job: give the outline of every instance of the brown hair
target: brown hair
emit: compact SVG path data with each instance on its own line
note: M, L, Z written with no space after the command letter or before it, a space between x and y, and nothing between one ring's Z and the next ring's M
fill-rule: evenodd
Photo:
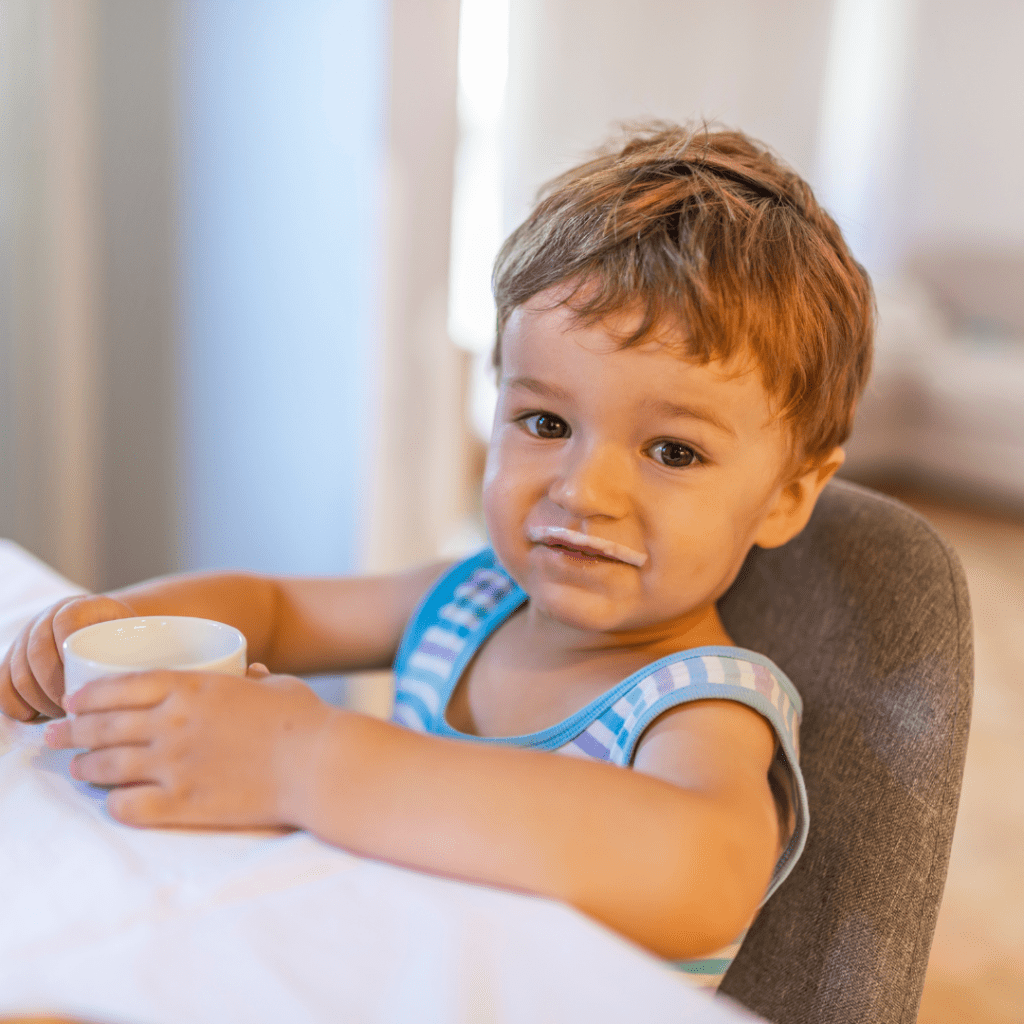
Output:
M791 425L798 462L814 462L849 437L855 406L870 371L875 305L869 278L850 253L835 222L816 202L809 186L765 147L737 131L651 122L627 129L625 142L552 180L542 189L533 213L508 238L496 258L493 281L498 316L494 364L500 366L500 338L512 310L552 285L568 285L558 304L569 306L582 323L593 324L614 313L635 309L643 315L637 329L621 340L624 346L636 344L666 325L680 330L686 355L702 363L750 353L761 370L765 388L779 403L779 414Z

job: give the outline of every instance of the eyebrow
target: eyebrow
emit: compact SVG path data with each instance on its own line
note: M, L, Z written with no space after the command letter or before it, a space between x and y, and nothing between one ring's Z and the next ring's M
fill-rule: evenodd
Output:
M565 401L569 401L572 395L566 390L556 385L547 383L536 378L523 376L508 379L508 386L521 388L531 392L541 397Z
M654 413L672 418L682 418L702 420L735 439L737 435L735 430L711 408L703 406L699 406L680 404L665 400L649 400L646 404Z
M712 409L708 407L675 403L664 399L650 399L644 403L646 408L655 414L671 418L680 418L702 420L733 438L737 437L736 431ZM508 386L520 388L544 398L566 401L571 399L570 392L558 386L532 377L521 376L508 379Z

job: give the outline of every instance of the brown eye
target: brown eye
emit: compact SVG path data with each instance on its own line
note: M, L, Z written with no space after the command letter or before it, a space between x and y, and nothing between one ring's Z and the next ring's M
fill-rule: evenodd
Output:
M674 468L684 468L699 462L700 460L694 449L682 443L670 441L662 441L653 446L652 451L656 459L664 465Z
M559 439L567 436L569 432L568 427L564 420L554 415L541 413L530 416L524 421L530 432L541 438L548 439Z

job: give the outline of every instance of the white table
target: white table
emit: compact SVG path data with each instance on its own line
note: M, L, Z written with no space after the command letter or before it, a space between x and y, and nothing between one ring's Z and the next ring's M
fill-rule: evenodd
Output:
M0 1014L51 1012L78 1016L104 1024L271 1024L374 1022L530 1024L624 1020L725 1023L756 1020L729 1002L693 990L657 960L570 908L544 900L442 879L351 856L301 833L282 834L133 830L109 818L100 795L67 774L68 754L50 752L42 742L42 725L24 726L0 718ZM76 588L15 545L0 540L0 652L29 615Z

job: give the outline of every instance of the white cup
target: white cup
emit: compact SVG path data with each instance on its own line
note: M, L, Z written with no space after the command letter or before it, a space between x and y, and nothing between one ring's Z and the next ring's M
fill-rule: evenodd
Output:
M110 620L82 628L68 637L63 643L65 695L70 696L91 680L104 676L159 668L220 673L243 676L247 667L247 646L245 636L235 628L219 622L200 618L171 616L155 616Z

